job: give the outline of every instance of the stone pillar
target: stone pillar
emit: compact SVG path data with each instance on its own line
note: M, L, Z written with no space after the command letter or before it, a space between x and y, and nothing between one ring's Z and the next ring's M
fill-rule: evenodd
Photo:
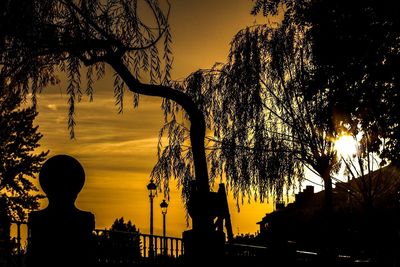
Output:
M221 215L220 210L221 203L218 200L216 193L210 192L201 194L196 189L195 185L193 183L188 207L189 215L191 216L193 225L191 230L183 232L184 250L186 265L209 265L207 264L217 265L223 261L225 246L225 233L221 230L217 230L214 221L215 218Z
M28 266L32 267L35 266L47 267L54 266L90 266L93 261L93 253L94 247L92 230L93 232L95 224L93 213L82 211L75 207L75 201L84 184L85 178L84 170L80 163L75 159L66 155L57 155L47 160L44 164L39 175L39 182L49 201L48 206L42 210L30 213L28 222L29 232L28 255Z

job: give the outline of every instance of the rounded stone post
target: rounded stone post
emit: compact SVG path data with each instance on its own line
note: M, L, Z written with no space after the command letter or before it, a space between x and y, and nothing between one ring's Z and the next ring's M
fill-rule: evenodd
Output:
M28 223L29 231L28 256L28 266L90 266L93 260L93 237L92 233L95 224L93 213L82 211L75 207L75 201L84 184L85 178L84 170L80 163L72 157L65 155L57 155L47 160L42 167L39 176L39 182L48 199L49 203L45 209L38 211L30 212Z

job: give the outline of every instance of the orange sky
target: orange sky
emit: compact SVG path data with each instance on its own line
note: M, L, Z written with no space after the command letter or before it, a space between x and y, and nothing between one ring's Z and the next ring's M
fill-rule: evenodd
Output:
M118 115L113 96L112 73L110 70L106 77L95 84L94 102L90 103L85 97L76 107L76 140L70 140L67 128L67 100L64 84L48 89L39 96L38 116L35 122L40 126L39 130L44 136L41 142L42 148L50 150L50 155L67 154L74 156L83 164L86 172L86 184L78 198L77 205L81 209L91 211L96 215L96 228L109 227L116 218L121 216L132 221L144 233L149 233L149 202L146 188L151 170L156 161L157 143L157 136L163 121L159 98L142 97L139 107L135 111L129 103L131 94L127 92L126 104L123 114ZM171 0L172 8L170 18L173 37L173 50L174 60L173 79L181 79L199 68L209 68L216 62L224 62L228 53L229 43L236 32L247 25L266 22L265 18L255 18L249 15L252 3L250 0ZM256 222L272 209L272 204L246 203L242 206L240 213L236 209L234 200L230 197L230 209L234 233L254 233L258 229ZM171 201L167 216L167 235L180 236L186 228L185 214L179 191L172 185ZM163 199L161 194L155 201L155 234L161 234L162 230L160 203Z

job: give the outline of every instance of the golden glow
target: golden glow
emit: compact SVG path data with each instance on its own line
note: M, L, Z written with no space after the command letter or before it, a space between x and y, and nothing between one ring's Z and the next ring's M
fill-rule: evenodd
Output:
M139 108L132 110L130 93L126 94L124 113L118 115L113 96L113 71L107 67L106 77L95 84L94 102L89 103L84 96L81 102L76 104L76 139L70 141L67 127L68 99L65 93L66 77L60 74L61 85L49 86L43 94L39 95L38 106L39 115L36 121L43 136L41 149L50 151L49 157L58 154L66 154L76 157L86 169L86 183L76 202L78 208L93 212L96 217L96 228L110 227L114 220L122 216L127 220L131 220L144 233L149 233L149 199L146 187L152 169L157 159L157 144L159 130L163 123L162 111L160 110L161 98L141 97ZM262 23L267 20L262 17L255 18L249 14L252 6L251 1L235 0L207 0L201 1L171 0L172 6L170 20L173 38L174 67L172 73L172 79L180 80L199 68L209 68L216 62L225 62L229 52L229 44L235 34L241 29L254 23ZM256 223L267 213L272 211L272 203L245 203L238 212L232 194L228 192L228 200L234 233L255 233L259 227ZM167 218L167 235L180 237L183 231L189 228L186 224L184 207L180 195L180 189L176 189L176 182L171 182L171 198L169 204ZM154 234L162 234L162 215L158 205L163 200L162 192L155 197L154 224ZM47 206L45 200L40 208Z
M354 137L348 135L344 135L340 137L340 138L336 140L335 145L335 149L336 149L338 153L338 157L348 158L351 157L357 153L357 143Z

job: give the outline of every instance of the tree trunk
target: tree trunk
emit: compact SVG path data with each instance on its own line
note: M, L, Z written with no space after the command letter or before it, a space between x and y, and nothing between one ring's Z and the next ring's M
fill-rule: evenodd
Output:
M132 92L144 95L161 97L173 101L182 106L182 107L189 116L190 126L190 137L193 155L196 184L196 190L200 199L204 198L205 199L210 191L208 176L206 157L204 140L206 128L204 115L201 110L199 110L195 102L185 93L166 86L160 85L143 84L135 78L123 62L119 59L113 59L111 60L107 61L124 81ZM210 229L212 226L212 222L211 218L207 218L207 212L202 210L196 211L201 213L200 218L201 222L193 222L193 224L204 229ZM207 209L210 207L204 207Z
M327 213L331 213L333 210L333 202L332 197L333 192L332 185L332 180L330 176L330 170L328 167L325 171L324 169L322 173L322 178L324 182L324 201L325 199L324 207Z
M333 222L333 195L332 180L330 176L331 168L329 164L325 164L320 170L320 174L324 182L324 188L325 186L324 195L324 201L325 199L324 208L324 212L322 213L323 219L323 225L321 235L322 240L321 245L323 249L321 256L322 256L324 265L328 267L335 266L336 259L336 255L334 250L335 244L334 246L335 240L333 232L335 228Z

